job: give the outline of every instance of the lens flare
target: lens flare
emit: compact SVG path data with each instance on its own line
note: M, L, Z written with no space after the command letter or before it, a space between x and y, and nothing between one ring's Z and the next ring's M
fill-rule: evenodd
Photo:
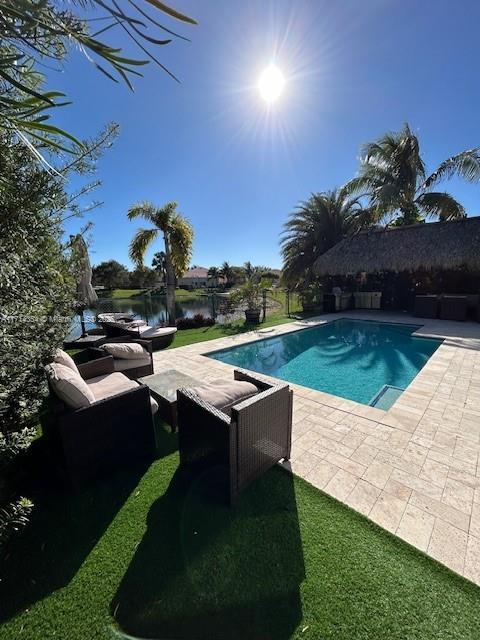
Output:
M274 65L271 65L265 69L260 76L258 83L258 88L261 96L266 102L271 103L277 100L282 93L285 85L285 79L279 68Z

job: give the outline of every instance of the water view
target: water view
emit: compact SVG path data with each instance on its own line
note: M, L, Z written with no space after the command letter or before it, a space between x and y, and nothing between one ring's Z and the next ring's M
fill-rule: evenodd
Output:
M114 312L120 312L131 313L153 326L161 324L167 321L166 304L166 296L160 295L158 296L141 296L133 298L111 298L99 299L95 308L87 309L84 313L86 328L91 329L99 326L94 320L99 313ZM176 318L191 318L198 314L208 317L215 316L216 322L223 323L240 317L242 312L227 312L225 301L218 297L206 294L198 297L177 297L175 306ZM81 327L79 317L75 316L68 339L73 339L81 334Z

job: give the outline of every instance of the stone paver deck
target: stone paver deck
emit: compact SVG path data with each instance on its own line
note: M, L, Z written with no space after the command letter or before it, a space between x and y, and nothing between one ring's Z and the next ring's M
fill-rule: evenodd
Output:
M387 412L294 384L294 417L291 467L293 472L465 577L480 585L480 324L418 319L402 314L369 311L330 314L308 322L294 322L278 326L268 333L251 332L161 352L154 353L155 372L174 368L205 381L231 376L232 367L202 355L215 350L297 330L305 325L328 322L341 317L386 321L422 325L415 335L442 337L444 341L405 391Z

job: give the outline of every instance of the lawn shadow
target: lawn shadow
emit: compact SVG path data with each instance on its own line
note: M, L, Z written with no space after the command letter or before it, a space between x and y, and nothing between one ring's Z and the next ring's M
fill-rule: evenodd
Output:
M132 462L127 469L111 473L86 487L81 492L75 493L66 485L64 478L56 473L48 448L42 438L34 444L30 460L28 477L21 488L22 493L33 500L34 508L30 522L23 533L10 541L0 557L0 623L59 589L68 585L144 475L152 460ZM166 431L162 424L156 424L156 436L158 457L164 457L177 448L177 436Z
M134 637L176 640L274 639L280 640L289 638L302 619L300 584L305 578L305 573L296 502L292 475L278 468L272 469L244 492L234 507L230 509L225 503L225 476L223 470L216 468L206 472L188 484L177 471L167 491L152 505L148 518L148 528L111 604L111 612L122 632Z

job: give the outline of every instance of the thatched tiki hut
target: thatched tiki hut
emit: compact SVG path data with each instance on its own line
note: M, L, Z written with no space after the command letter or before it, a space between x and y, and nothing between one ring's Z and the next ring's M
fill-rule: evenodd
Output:
M384 308L412 309L415 294L432 293L480 294L480 216L454 221L421 224L395 228L366 230L345 238L317 259L314 268L317 276L325 278L328 284L335 284L353 289L382 290Z

